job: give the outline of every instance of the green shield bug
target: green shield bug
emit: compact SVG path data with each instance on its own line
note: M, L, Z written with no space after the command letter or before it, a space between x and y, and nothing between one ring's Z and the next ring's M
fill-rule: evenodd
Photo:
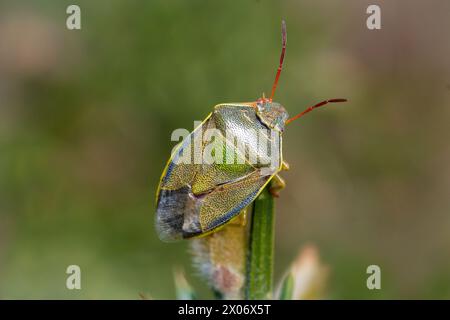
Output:
M282 157L282 134L286 125L314 109L330 103L347 101L343 99L332 99L323 101L290 118L282 105L272 100L281 74L286 48L286 25L282 20L282 48L280 60L270 98L263 97L253 102L237 103L224 103L216 105L206 119L175 148L162 174L156 196L156 229L161 240L169 241L206 235L217 230L232 220L245 208L252 203L267 184L271 182L271 192L275 197L284 184L278 172L288 168Z

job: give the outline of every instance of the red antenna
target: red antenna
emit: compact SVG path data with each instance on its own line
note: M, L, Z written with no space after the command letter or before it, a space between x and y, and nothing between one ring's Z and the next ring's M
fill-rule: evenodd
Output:
M348 100L346 99L329 99L316 104L315 105L308 108L302 112L293 117L289 119L285 122L286 125L295 120L301 117L307 113L311 111L316 108L318 108L325 105L329 103L336 103L345 102Z
M279 66L276 75L274 83L272 88L271 95L268 101L272 101L277 85L281 72L283 64L286 49L287 35L286 28L286 24L284 20L282 20L282 49L281 53Z

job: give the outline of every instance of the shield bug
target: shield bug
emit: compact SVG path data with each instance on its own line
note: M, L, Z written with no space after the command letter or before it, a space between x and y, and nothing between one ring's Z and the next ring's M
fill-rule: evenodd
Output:
M232 220L245 208L252 203L267 184L271 181L270 192L277 197L277 193L285 184L277 172L288 168L282 157L282 134L286 125L314 109L330 103L342 102L346 99L332 99L323 101L308 108L290 119L284 107L273 99L283 65L286 47L286 25L282 20L282 47L280 60L270 98L263 97L253 102L237 103L224 103L216 105L206 119L175 148L162 174L157 192L156 227L161 240L168 241L203 236L215 231ZM217 159L222 161L211 161L211 157Z

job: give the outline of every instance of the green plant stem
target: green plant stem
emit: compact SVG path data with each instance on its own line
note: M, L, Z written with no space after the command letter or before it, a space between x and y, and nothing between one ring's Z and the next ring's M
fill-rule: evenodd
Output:
M247 266L245 292L245 298L250 300L261 299L268 299L272 298L274 242L274 201L273 197L269 192L269 186L267 186L254 202L252 211Z

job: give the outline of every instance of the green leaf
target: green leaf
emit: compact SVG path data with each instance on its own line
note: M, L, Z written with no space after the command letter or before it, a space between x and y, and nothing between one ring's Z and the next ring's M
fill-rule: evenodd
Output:
M272 299L274 240L274 200L268 189L268 185L253 203L253 207L251 219L251 223L249 245L249 250L247 262L246 282L245 289L245 298L250 300L261 299Z
M294 284L294 279L293 275L290 272L283 278L280 291L278 295L278 299L281 300L292 300L293 298Z

